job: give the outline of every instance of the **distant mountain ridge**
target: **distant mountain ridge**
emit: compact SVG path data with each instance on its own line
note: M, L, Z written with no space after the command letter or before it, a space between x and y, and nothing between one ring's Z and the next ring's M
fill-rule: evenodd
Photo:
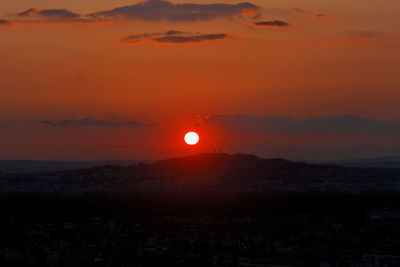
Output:
M91 161L61 161L39 160L0 160L0 172L9 173L22 173L45 172L49 172L65 170L70 170L91 168L97 166L112 165L125 166L134 164L140 162L152 162L148 160L113 160Z
M253 155L217 153L213 154L201 154L149 163L136 163L129 165L110 164L85 169L35 173L0 174L0 193L7 194L39 194L44 193L76 195L92 193L133 194L151 194L170 193L175 194L204 191L223 192L330 192L353 193L369 192L384 193L400 193L400 169L366 168L355 168L335 165L311 164L303 162L295 162L282 159L264 159Z
M123 166L128 166L140 163L154 163L154 168L176 168L183 165L194 169L202 168L202 165L206 165L208 169L212 168L219 169L229 166L229 168L240 168L246 165L255 167L264 164L271 164L275 166L283 164L286 165L292 165L300 162L294 162L288 161L282 158L274 158L266 159L258 157L254 155L242 154L212 153L206 153L195 155L158 161L152 160L110 160L88 161L62 161L40 160L0 160L0 172L7 173L29 173L46 172L63 171L85 169L108 165ZM341 160L326 162L312 162L318 165L335 165L349 167L376 168L400 168L400 156L389 156L385 157L369 158L363 159Z
M281 158L264 159L254 155L242 154L212 153L205 153L184 157L164 160L156 162L152 165L154 169L159 170L170 171L180 173L184 172L189 173L203 172L234 171L249 171L257 169L262 169L267 166L272 167L286 167L298 164Z

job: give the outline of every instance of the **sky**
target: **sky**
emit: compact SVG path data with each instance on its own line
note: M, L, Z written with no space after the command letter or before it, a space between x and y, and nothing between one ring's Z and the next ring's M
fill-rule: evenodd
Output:
M280 157L299 160L335 160L400 155L400 4L398 0L333 1L301 0L208 1L185 0L168 1L158 0L1 0L0 6L0 159L55 160L158 159L208 152L249 153L265 157ZM197 131L201 137L198 146L188 146L182 141L186 131Z

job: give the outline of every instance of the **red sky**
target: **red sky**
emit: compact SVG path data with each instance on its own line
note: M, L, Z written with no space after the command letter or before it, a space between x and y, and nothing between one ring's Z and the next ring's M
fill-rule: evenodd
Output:
M181 1L168 2L160 0L141 1L77 0L1 0L0 9L0 159L47 159L68 160L160 158L215 151L254 153L266 157L284 157L292 159L335 159L400 155L399 120L400 80L400 5L397 0L335 1L320 1L258 0L243 4L239 1ZM201 141L198 146L188 148L182 141L186 130L199 130Z

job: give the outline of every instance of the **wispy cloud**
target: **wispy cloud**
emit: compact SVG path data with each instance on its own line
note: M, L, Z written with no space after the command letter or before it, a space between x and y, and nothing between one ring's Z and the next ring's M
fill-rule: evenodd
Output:
M221 127L233 132L244 133L264 133L287 134L312 133L341 132L377 132L400 131L400 123L388 123L366 118L359 117L351 115L322 117L311 117L303 119L296 119L289 116L260 116L236 114L234 115L212 115L205 118L203 122L206 124Z
M300 12L296 14L298 15L298 16L311 19L322 20L331 20L339 18L337 17L339 16L333 15L324 14L320 13L316 14L312 14L305 12Z
M184 43L197 42L201 42L209 40L214 40L223 39L227 37L227 35L225 34L207 34L203 35L199 34L201 35L185 36L166 36L153 39L157 42L162 43Z
M85 17L68 9L46 9L30 8L30 9L17 13L16 16L20 19L25 22L67 22L72 23L93 22L93 20Z
M154 125L144 123L140 121L136 120L122 121L110 120L100 119L84 118L80 119L74 118L75 119L59 120L41 120L35 121L35 123L53 126L64 126L83 127L87 126L98 127L121 128L121 127L132 128L136 128L154 126Z
M155 21L168 21L181 22L201 20L209 20L217 18L230 18L235 16L246 15L256 16L261 8L248 2L235 4L224 3L208 4L186 3L175 3L163 0L145 0L132 5L119 7L109 10L94 13L89 15L90 16L97 19L123 19L132 20Z
M274 20L272 21L261 21L253 23L253 26L256 27L262 27L275 28L279 28L286 27L290 26L290 24L284 21L278 20Z
M152 42L161 43L178 44L193 43L197 43L205 41L211 41L223 39L227 38L229 36L226 34L206 34L186 32L182 31L171 30L166 32L145 33L130 35L125 37L121 39L121 43L127 45L131 44L135 44L148 41Z
M69 19L76 18L80 17L80 15L71 11L68 9L40 9L32 8L25 11L21 12L17 14L18 16L27 17L32 16L36 16L48 18Z
M10 25L11 24L8 20L0 19L0 25Z
M321 19L331 18L333 16L331 16L324 14L316 14L314 17L314 18Z
M152 40L157 37L186 34L188 33L181 31L171 30L169 31L164 32L144 33L129 35L121 39L121 43L125 44L129 44L134 43L145 40Z

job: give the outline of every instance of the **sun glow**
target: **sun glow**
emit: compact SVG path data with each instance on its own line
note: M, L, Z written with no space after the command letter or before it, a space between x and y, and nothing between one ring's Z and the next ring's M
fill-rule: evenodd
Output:
M186 143L186 144L191 145L196 145L199 141L199 135L195 132L189 132L185 135L184 139Z

